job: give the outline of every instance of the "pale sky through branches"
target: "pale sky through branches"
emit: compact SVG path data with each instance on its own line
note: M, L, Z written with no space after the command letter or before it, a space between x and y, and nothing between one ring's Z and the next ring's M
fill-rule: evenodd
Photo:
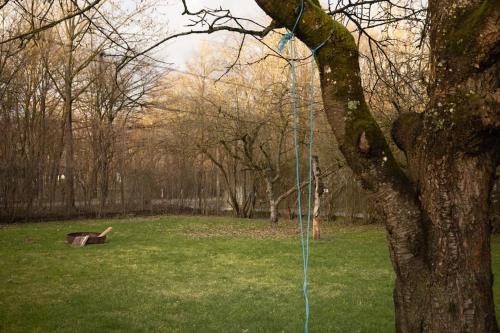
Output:
M229 38L239 37L237 33L219 32L212 34L185 36L166 43L152 53L161 60L173 63L174 67L180 68L184 68L187 61L188 61L199 52L201 41L216 44L224 43ZM254 0L187 0L189 10L193 12L203 8L221 8L230 10L234 16L248 18L256 21L266 26L270 20L255 2ZM174 33L188 30L191 28L186 26L190 23L188 15L182 15L183 7L181 0L169 0L157 16L158 24L167 24L169 33ZM327 7L327 0L321 0L323 6ZM258 29L254 26L253 28Z
M176 68L183 68L186 62L198 53L201 41L205 41L213 43L224 43L225 39L230 38L231 33L219 32L209 35L195 35L182 37L167 43L159 48L154 54L162 60L172 62ZM232 14L236 16L254 19L260 23L265 24L270 20L256 4L254 0L187 0L190 11L196 11L204 7L211 8L221 8L231 10ZM168 29L169 33L174 33L189 30L190 28L185 26L189 24L189 16L182 15L183 9L181 0L169 0L166 9L166 13L158 16L159 24L168 24ZM164 18L167 22L161 22Z

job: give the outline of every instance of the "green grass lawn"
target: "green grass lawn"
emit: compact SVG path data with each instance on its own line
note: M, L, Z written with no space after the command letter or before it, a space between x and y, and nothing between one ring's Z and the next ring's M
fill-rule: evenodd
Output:
M275 231L265 221L191 217L162 217L145 219L70 221L0 227L0 332L301 332L303 323L302 264L299 240L295 226L285 222ZM389 261L384 229L374 226L353 226L333 224L324 227L322 240L311 244L310 270L311 332L394 332L392 297L393 275ZM75 248L65 244L65 234L74 231L102 231L108 226L114 227L106 244ZM494 237L494 273L500 274L500 238ZM500 285L495 283L496 303L500 304Z

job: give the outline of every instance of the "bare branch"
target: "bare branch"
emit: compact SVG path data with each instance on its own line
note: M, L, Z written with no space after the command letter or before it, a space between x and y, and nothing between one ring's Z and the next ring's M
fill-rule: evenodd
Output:
M16 35L5 40L0 41L0 45L20 39L21 40L29 39L33 36L41 32L51 28L67 20L80 15L90 10L103 0L95 0L85 7L72 13L57 20L30 31Z

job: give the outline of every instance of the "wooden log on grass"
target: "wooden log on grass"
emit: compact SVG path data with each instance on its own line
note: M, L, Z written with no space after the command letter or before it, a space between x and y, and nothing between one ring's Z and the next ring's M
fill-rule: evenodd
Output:
M112 229L112 227L108 227L108 228L98 235L98 237L102 237L108 234Z

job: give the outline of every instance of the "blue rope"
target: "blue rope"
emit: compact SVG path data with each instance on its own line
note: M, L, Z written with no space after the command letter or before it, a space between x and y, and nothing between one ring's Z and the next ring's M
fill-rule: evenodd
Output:
M314 68L315 50L312 51L311 66L310 93L310 104L309 111L310 125L308 157L309 168L308 175L308 200L307 213L306 236L304 241L304 227L302 219L302 207L300 169L300 162L298 138L297 113L297 101L295 70L295 62L291 60L291 82L292 102L293 118L294 144L296 167L297 204L298 208L298 220L300 228L300 237L303 261L304 280L303 281L303 292L305 304L305 311L304 332L308 333L308 325L310 314L310 309L308 295L308 269L310 230L312 211L312 154L314 142ZM294 53L293 43L290 43L290 54L293 60Z
M303 14L304 8L304 0L302 0L301 3L300 11L297 17L293 27L291 31L285 34L280 40L278 44L278 51L281 52L285 49L284 48L288 42L289 41L291 40L294 34L300 20Z
M306 230L306 251L305 262L304 283L303 288L305 297L307 298L308 290L308 269L309 251L310 229L312 213L312 182L312 156L314 141L314 66L315 52L313 49L310 64L311 64L310 79L310 95L309 116L310 120L309 147L309 154L308 158L309 166L308 193L307 227ZM307 326L309 318L309 313L310 311L308 302L307 301L306 309L305 332L308 333L308 328Z
M295 57L293 45L293 37L304 10L304 0L302 0L300 10L292 30L285 34L280 40L278 44L278 51L282 52L287 43L290 42L291 87L293 119L294 145L296 166L297 203L298 217L298 221L300 229L300 238L303 262L303 270L304 274L303 283L303 291L305 306L304 332L308 333L308 325L310 314L310 308L308 294L308 272L309 248L312 200L312 154L314 139L314 64L316 53L320 48L324 46L329 37L322 42L317 47L311 49L312 57L311 55L310 102L309 110L310 126L308 157L309 170L308 171L308 194L307 215L306 236L304 241L304 227L302 217L302 206L300 170L300 162L298 138L297 113L297 99L295 69Z
M291 65L291 87L292 99L293 121L294 145L296 168L297 203L298 219L300 230L300 236L303 264L304 279L303 282L303 290L305 305L305 311L304 332L308 333L308 325L310 309L309 305L308 292L307 269L308 271L309 237L309 212L308 210L307 241L304 241L304 228L302 218L302 206L300 170L300 160L298 138L297 113L297 99L296 86L295 69L294 52L293 43L290 43L290 55L292 59L290 63Z

